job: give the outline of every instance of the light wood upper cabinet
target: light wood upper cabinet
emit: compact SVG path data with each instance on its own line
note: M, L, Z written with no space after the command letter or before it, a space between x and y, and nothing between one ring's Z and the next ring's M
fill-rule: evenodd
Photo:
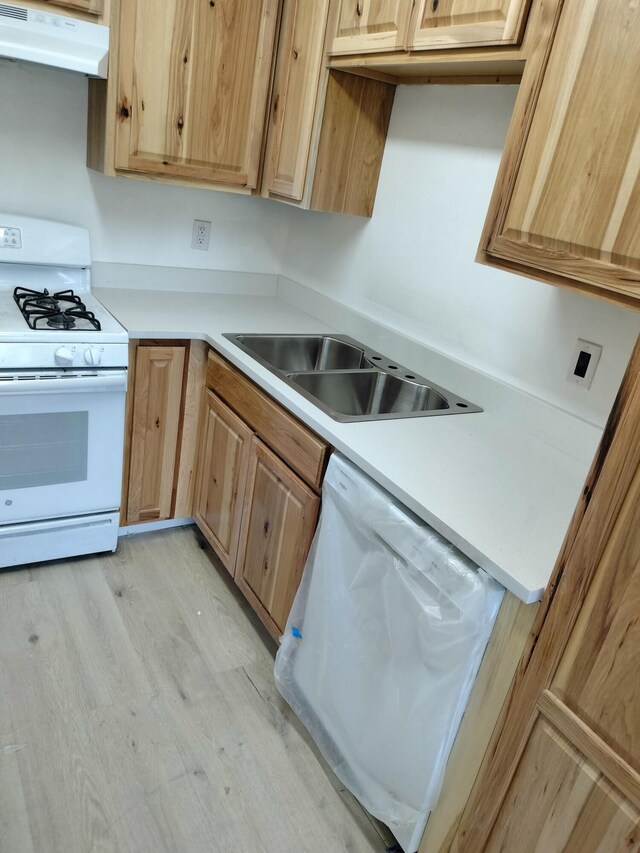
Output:
M330 54L353 54L399 50L404 48L412 6L412 0L340 0L335 37L330 46Z
M268 197L293 203L305 208L367 216L372 213L395 89L392 84L327 69L325 57L335 26L337 7L326 0L285 0L269 121L262 194Z
M125 0L120 9L117 111L115 169L226 184L242 188L256 188L270 84L279 0L166 0L160 4L151 0Z
M498 266L630 304L640 297L640 100L637 93L640 76L640 5L623 0L565 0L564 4L551 3L547 15L547 29L550 33L559 14L559 21L550 52L541 47L526 70L480 250L480 258Z
M303 198L322 69L324 64L324 46L329 0L316 0L312 4L306 0L285 0L282 25L278 50L278 62L271 107L265 183L266 191L298 200Z
M236 577L236 582L257 610L263 621L275 638L282 634L301 578L307 554L316 525L320 501L319 497L272 452L258 439L254 437L250 463L249 483L247 489Z
M521 39L530 0L417 0L406 45L411 50L517 44Z
M92 14L99 15L103 15L105 4L105 0L41 0L53 6L63 7L74 11L79 10Z
M183 377L186 348L182 346L139 346L137 350L135 365L135 383L133 389L133 404L126 523L166 519L171 516L183 387Z
M233 576L235 572L242 508L245 492L249 455L253 434L249 427L212 393L207 390L198 477L194 507L194 515L201 529L214 547L222 563Z

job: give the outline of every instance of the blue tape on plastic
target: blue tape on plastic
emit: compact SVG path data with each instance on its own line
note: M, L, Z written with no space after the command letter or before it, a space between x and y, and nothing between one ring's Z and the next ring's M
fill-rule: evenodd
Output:
M292 634L293 637L297 639L302 639L302 635L300 631L297 627L293 626L292 626L291 630Z

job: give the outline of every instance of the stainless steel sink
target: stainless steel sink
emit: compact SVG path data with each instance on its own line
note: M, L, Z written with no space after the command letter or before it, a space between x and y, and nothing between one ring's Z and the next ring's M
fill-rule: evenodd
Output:
M449 404L446 398L429 386L398 377L376 370L355 372L348 371L342 372L298 373L288 374L288 378L326 406L328 410L348 416L395 415L420 413L449 409Z
M480 412L481 408L405 368L385 356L346 336L337 335L266 335L229 333L223 335L333 418L342 422L363 421Z
M365 357L363 348L335 337L327 336L247 335L236 335L233 340L245 350L270 367L286 372L354 369L372 366Z

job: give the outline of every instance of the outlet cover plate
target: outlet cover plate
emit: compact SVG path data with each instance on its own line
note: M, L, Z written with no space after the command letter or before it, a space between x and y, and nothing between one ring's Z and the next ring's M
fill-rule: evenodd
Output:
M581 339L578 339L571 363L568 377L568 381L582 386L586 388L590 388L602 353L603 347L599 344Z
M198 250L207 251L209 246L211 223L212 222L194 219L193 224L191 248Z

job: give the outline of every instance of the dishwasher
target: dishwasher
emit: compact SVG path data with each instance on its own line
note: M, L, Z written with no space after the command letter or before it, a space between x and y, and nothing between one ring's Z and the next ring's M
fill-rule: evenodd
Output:
M276 659L275 680L280 692L304 724L335 774L371 814L386 824L407 853L415 853L440 791L446 763L504 593L504 588L345 458L334 452L325 477L321 518Z

